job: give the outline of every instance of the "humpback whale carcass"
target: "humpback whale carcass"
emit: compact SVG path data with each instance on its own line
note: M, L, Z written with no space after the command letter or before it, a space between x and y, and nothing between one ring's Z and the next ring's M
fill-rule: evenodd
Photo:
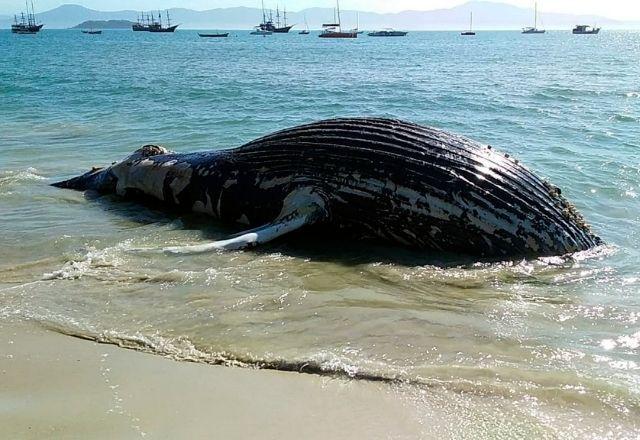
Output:
M419 249L460 253L486 257L541 256L560 255L588 249L601 243L578 212L561 194L560 190L535 175L516 160L487 146L454 134L397 120L369 118L327 120L280 131L234 149L186 154L173 153L153 144L143 147L121 162L53 185L62 188L113 193L123 197L158 201L174 209L204 213L223 221L244 225L247 230L228 239L192 247L191 251L244 248L267 242L299 229L316 225L359 238L368 237Z

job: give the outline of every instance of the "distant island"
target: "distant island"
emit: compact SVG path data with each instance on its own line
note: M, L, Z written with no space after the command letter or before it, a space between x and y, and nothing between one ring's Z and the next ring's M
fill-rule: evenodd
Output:
M71 28L72 29L131 29L133 22L126 20L89 20L81 23Z

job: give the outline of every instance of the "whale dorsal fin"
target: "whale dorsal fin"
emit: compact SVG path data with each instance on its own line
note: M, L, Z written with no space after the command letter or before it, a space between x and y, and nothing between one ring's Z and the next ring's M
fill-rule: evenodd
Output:
M220 250L238 250L257 246L271 241L306 226L320 222L328 216L324 197L311 187L303 187L293 191L285 198L281 212L275 220L260 227L237 234L229 239L191 246L173 247L163 249L164 252L174 254L192 254L203 253Z

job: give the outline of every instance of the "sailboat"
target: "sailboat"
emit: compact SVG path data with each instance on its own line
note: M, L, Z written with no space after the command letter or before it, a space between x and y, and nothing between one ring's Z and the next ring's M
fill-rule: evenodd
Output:
M477 34L472 30L473 26L473 14L474 13L470 12L470 23L469 30L461 33L462 36L474 36Z
M35 34L39 32L44 25L42 24L38 24L35 15L34 7L33 6L33 2L31 2L31 11L29 11L29 3L25 0L27 11L26 17L24 12L22 12L20 20L19 21L17 15L14 15L14 23L11 27L11 32L17 34Z
M280 17L279 6L277 6L276 13L276 23L274 28L270 29L274 33L288 33L292 29L294 25L288 25L287 21L287 17L286 6L284 9L283 16L284 24L285 25L281 26Z
M176 30L179 25L171 25L171 21L170 19L169 12L167 9L166 16L167 26L163 26L161 12L158 13L158 21L153 20L151 24L148 28L148 31L154 33L172 33Z
M334 18L334 22L325 24L322 25L323 29L322 33L318 36L321 38L335 38L346 39L357 38L358 33L353 31L343 32L341 26L341 20L339 4L339 0L336 0L337 4L337 8L334 12L334 16L337 10L337 21L335 16Z
M364 31L360 30L359 27L359 12L356 13L357 23L356 28L352 29L351 32L354 32L360 35L364 33Z
M298 33L301 35L309 35L310 33L310 32L307 20L306 13L304 16L305 28Z
M537 2L535 3L534 22L534 26L532 27L527 27L523 28L522 33L525 34L544 34L546 31L543 29L538 29L537 26L538 17Z

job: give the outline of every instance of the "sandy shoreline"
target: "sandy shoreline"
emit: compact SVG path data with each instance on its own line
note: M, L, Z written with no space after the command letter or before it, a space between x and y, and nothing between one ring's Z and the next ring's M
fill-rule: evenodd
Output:
M387 385L272 371L264 371L176 362L165 358L73 338L25 324L0 324L0 438L90 438L94 439L161 438L379 438L424 438L423 426L418 422L417 408Z

